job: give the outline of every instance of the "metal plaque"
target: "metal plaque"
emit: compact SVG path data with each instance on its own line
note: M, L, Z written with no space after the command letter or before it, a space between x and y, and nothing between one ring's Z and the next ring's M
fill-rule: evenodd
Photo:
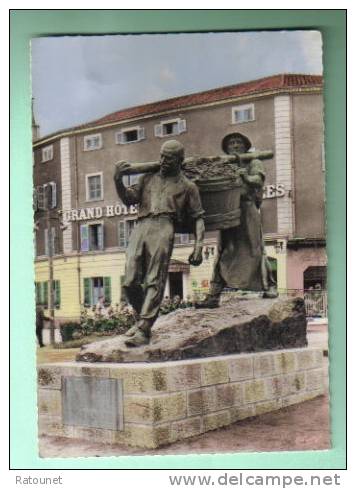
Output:
M62 401L63 423L65 425L99 428L113 430L123 430L123 412L122 381L118 379L105 379L86 376L81 377L62 377Z

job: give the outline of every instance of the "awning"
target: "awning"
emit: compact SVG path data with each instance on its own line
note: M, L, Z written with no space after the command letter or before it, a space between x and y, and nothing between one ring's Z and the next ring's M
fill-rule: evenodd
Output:
M172 259L170 262L169 266L169 270L168 270L170 273L175 272L189 273L190 267L189 263L186 263L178 260Z

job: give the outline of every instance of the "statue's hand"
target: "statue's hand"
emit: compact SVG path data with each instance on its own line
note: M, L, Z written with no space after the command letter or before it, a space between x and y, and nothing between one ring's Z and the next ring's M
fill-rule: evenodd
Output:
M190 255L188 260L190 264L194 266L198 266L202 263L203 259L202 254L202 247L197 247L199 248L195 248L192 254Z
M114 178L116 179L122 175L127 174L131 167L131 164L123 160L120 161L115 163L115 171Z
M247 180L248 174L248 170L245 168L239 168L239 172L238 170L239 175L243 180Z

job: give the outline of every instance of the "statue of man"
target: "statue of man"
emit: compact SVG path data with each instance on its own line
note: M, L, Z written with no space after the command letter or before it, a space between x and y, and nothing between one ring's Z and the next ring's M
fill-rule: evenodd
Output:
M222 149L226 154L236 156L236 161L239 166L239 174L243 182L243 191L240 204L241 214L241 222L239 226L220 231L219 245L209 292L207 296L203 301L196 303L196 308L214 308L219 307L220 296L224 288L228 287L251 291L264 291L264 297L272 298L278 296L264 249L264 245L260 209L262 202L265 171L262 162L258 159L247 160L239 159L239 155L247 152L251 147L251 143L247 137L239 133L230 133L222 140Z
M159 170L142 175L137 184L127 188L123 183L123 174L130 172L130 164L126 162L120 162L116 165L115 182L118 195L125 205L139 204L138 222L131 235L126 253L126 261L125 276L123 287L127 298L137 314L138 319L136 323L126 334L127 338L125 345L135 347L149 343L152 326L157 317L163 296L168 273L169 264L173 249L175 228L188 221L194 223L195 235L195 242L194 249L188 260L191 265L197 266L201 264L204 233L203 211L197 186L183 175L181 171L181 165L184 159L184 147L179 141L171 140L164 143L161 149Z

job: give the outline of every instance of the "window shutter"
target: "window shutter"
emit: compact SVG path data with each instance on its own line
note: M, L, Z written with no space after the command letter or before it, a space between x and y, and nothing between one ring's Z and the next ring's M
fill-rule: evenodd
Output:
M163 126L160 124L156 124L154 127L154 135L157 137L162 137L163 133Z
M55 280L54 283L54 288L55 302L55 306L56 308L60 308L60 282L59 280Z
M51 208L51 202L52 198L51 196L52 190L49 183L43 185L43 208L46 210Z
M126 246L126 229L125 222L126 221L122 220L118 222L119 243L119 247L121 248L125 248Z
M138 130L138 140L142 140L145 139L145 129L144 127L140 127Z
M48 229L46 229L48 228L44 229L44 241L45 255L49 256L49 248L48 244L49 246L48 235Z
M55 208L57 205L57 196L56 183L54 182L50 182L51 194L51 208Z
M36 188L37 196L37 205L38 209L43 210L44 208L44 186L39 186Z
M41 303L41 284L39 282L35 282L35 289L36 305L42 304Z
M103 224L99 224L97 229L98 235L98 249L103 250L104 248L104 226Z
M107 305L111 304L111 277L103 277L104 293L105 304Z
M89 307L91 304L91 279L89 278L84 278L83 283L84 281L84 305L85 307Z
M123 144L124 142L124 133L122 131L118 131L116 134L116 143L119 144Z
M123 287L125 279L125 275L121 275L120 278L120 302L126 302L126 297L124 287Z
M81 251L89 251L89 230L88 225L81 225L80 228L81 247Z
M184 119L180 119L178 122L178 131L179 133L186 132L186 120Z
M42 299L42 306L43 304L45 308L48 309L48 282L46 281L42 283L42 290L43 294Z

